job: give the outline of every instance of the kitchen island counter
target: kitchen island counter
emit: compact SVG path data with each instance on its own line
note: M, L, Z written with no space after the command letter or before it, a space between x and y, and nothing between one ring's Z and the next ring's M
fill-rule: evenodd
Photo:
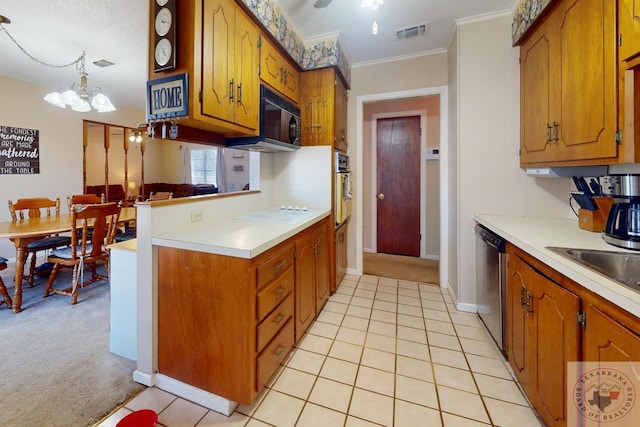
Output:
M272 207L236 216L212 221L197 221L186 227L156 236L151 241L155 245L250 259L284 241L331 214L329 209L290 210Z
M564 257L545 248L549 246L624 252L635 252L613 246L604 242L600 233L580 229L576 220L560 218L526 217L477 214L474 219L479 223L503 237L508 241L575 282L636 316L640 315L640 293Z

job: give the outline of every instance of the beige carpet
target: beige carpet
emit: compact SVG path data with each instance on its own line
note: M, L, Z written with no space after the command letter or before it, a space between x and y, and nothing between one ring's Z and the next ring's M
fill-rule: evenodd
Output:
M105 282L100 282L80 290L78 305L71 306L68 296L53 295L45 299L42 295L47 278L39 277L34 288L25 288L23 294L23 312L14 315L5 305L0 305L0 364L2 371L0 378L0 426L76 426L80 427L92 425L119 404L145 387L132 381L132 374L136 366L134 362L109 352L108 348L109 330L109 285ZM13 294L13 263L9 268L0 272L10 294ZM70 280L71 269L60 273L57 280Z
M363 261L363 272L365 274L426 283L439 284L439 261L433 260L422 259L414 257L395 255L380 253L366 253L365 251Z

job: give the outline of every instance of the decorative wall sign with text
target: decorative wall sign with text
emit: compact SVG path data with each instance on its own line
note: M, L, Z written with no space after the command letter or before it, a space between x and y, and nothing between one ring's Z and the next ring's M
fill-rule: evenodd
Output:
M188 75L184 73L153 80L147 82L147 120L169 119L187 116L188 112Z
M39 130L34 129L20 128L5 126L0 125L0 174L40 174L39 155Z

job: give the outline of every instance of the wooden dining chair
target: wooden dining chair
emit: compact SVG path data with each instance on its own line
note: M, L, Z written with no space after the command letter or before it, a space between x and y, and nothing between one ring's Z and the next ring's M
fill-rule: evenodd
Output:
M101 197L94 194L79 194L75 195L67 196L67 204L70 213L72 205L77 205L104 203L104 197Z
M113 243L120 214L120 206L115 202L101 204L85 205L73 205L71 213L72 217L72 230L71 237L72 241L70 247L53 250L47 261L54 264L43 296L46 297L53 293L70 296L72 305L77 303L78 293L78 288L103 280L108 280L109 262L109 252L106 246ZM59 288L54 288L53 284L61 267L68 267L73 268L71 287ZM96 267L101 261L107 271L107 275L99 274ZM89 269L92 277L85 281L83 276L85 268Z
M12 308L12 302L2 278L0 276L0 296L3 300L0 300L0 305L6 303L8 308ZM0 256L0 271L7 268L7 259Z
M21 221L32 218L39 218L45 215L50 218L53 215L60 217L60 198L58 197L55 201L44 197L28 198L18 199L14 204L10 199L8 202L9 209L12 221ZM26 247L27 257L31 253L31 261L28 275L23 275L24 279L28 280L28 286L32 288L36 271L36 266L37 252L67 246L71 244L71 238L67 236L53 235L30 242Z

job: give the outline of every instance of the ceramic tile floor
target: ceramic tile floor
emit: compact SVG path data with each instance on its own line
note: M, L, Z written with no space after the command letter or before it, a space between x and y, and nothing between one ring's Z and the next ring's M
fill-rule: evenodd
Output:
M156 388L148 388L100 423L100 427L114 426L131 411L147 408L157 411L160 426L172 427L237 426L319 427L342 426L346 427L387 426L404 427L429 426L454 427L497 426L539 427L543 425L537 418L513 378L511 371L475 314L456 311L448 292L434 285L364 275L360 277L347 276L275 377L250 406L240 406L231 417L226 417Z

